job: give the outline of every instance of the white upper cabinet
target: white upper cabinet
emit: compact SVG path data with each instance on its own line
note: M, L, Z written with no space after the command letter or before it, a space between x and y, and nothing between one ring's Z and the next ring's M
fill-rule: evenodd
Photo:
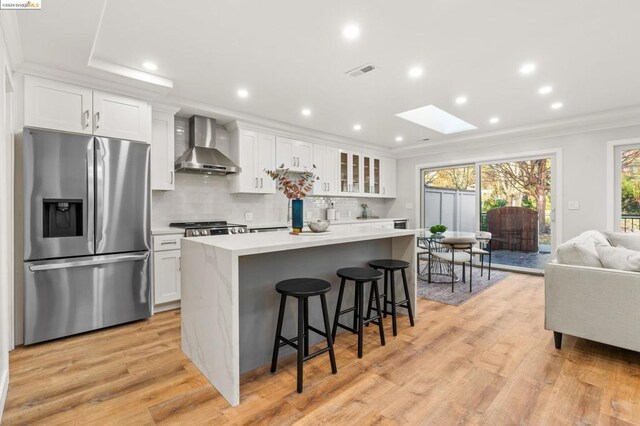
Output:
M313 163L317 168L315 173L320 179L314 182L313 195L324 196L338 195L338 182L337 178L338 170L338 149L322 145L313 144Z
M78 133L148 142L151 136L151 108L148 103L140 100L61 82L25 75L25 82L24 123L29 126Z
M143 101L109 93L98 91L93 91L93 115L94 135L140 141L148 141L150 137L150 125L151 109L149 104Z
M397 163L396 159L386 158L381 158L381 191L380 196L387 198L395 198L397 193Z
M277 137L276 150L276 159L277 167L283 166L282 168L301 172L312 168L313 144L284 137Z
M362 177L363 177L361 161L362 155L358 153L340 149L339 152L339 195L356 196L362 194Z
M363 177L362 194L365 196L371 196L375 197L380 196L382 191L381 186L381 158L369 155L363 155L362 163Z
M25 75L24 81L25 89L24 122L25 126L59 130L77 133L93 134L93 123L92 90L69 84Z
M276 166L276 140L275 136L244 129L235 129L231 134L230 155L231 159L241 166L241 172L231 176L231 193L240 193L271 194L275 193L275 182L266 174L264 170L273 170Z
M151 190L174 190L175 170L174 166L175 152L175 142L174 113L178 111L167 112L158 110L154 107L152 114L151 158Z

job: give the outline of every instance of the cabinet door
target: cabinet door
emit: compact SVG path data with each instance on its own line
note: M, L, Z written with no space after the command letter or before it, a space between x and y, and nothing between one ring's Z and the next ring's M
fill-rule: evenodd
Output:
M256 166L255 168L258 179L258 191L256 192L267 194L275 194L275 182L265 173L265 169L272 170L276 167L275 155L276 151L276 140L275 136L261 133L258 136L256 154L257 154L254 161Z
M394 159L386 158L381 160L381 177L382 181L381 196L388 198L395 198L397 190L396 189L396 160Z
M337 148L326 147L323 166L325 175L325 180L327 184L327 189L324 195L337 195L339 191L338 190L338 171L339 173L338 160L339 156Z
M174 139L174 116L168 113L153 111L152 126L151 149L151 190L173 190L175 174L174 167L175 148Z
M381 159L377 158L373 158L372 161L371 179L372 189L372 193L375 195L381 195Z
M322 145L314 144L313 147L313 154L312 158L313 164L317 167L315 172L319 179L320 180L315 181L313 186L312 195L323 195L327 194L328 190L327 185L327 170L325 162L327 147Z
M281 137L276 137L276 160L277 168L288 169L295 170L294 147L296 141L292 139Z
M36 127L85 134L92 134L92 90L82 87L60 82L33 77L27 75L24 79L25 88L24 113L24 126Z
M150 112L150 105L143 101L109 93L98 91L93 91L93 110L94 116L93 120L94 134L100 136L132 140L137 141L148 141L150 136L151 121Z
M180 300L181 296L181 279L180 250L171 250L173 251L154 252L154 298L155 304L165 303Z
M242 170L239 174L234 175L234 179L238 179L237 192L254 193L258 191L259 183L256 171L256 164L258 140L258 133L253 131L241 130L239 132L238 150L239 154L237 160Z
M362 159L362 155L358 153L350 153L351 160L350 164L351 170L351 193L355 195L363 193L363 182Z
M312 153L313 145L310 143L300 141L296 141L294 145L294 168L299 171L310 170L313 165L312 157L313 157Z
M373 190L372 185L372 179L371 181L372 175L373 161L372 157L368 156L363 156L363 185L362 190L363 194L367 195L371 194Z

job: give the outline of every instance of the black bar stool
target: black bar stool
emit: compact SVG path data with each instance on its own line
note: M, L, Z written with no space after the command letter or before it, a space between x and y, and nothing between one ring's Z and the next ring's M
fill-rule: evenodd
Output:
M340 287L333 327L332 334L334 340L339 326L340 327L358 335L358 358L362 358L363 338L363 326L370 323L378 324L379 330L381 345L385 345L384 331L382 320L382 310L380 304L380 297L377 282L382 277L382 273L374 269L357 267L339 269L336 274L342 279ZM377 316L373 317L370 316L370 309L367 318L364 318L364 283L371 282L371 287L370 291L375 296ZM355 298L353 307L343 310L341 308L344 292L345 285L347 280L354 281L356 286L355 291ZM350 312L354 312L353 319L353 327L347 326L339 322L339 317L344 314Z
M407 309L411 326L414 326L414 320L405 270L411 265L408 262L400 260L388 259L370 261L368 265L377 270L383 269L384 273L384 293L382 296L384 299L384 318L388 314L392 314L392 323L393 335L397 337L397 307L402 307ZM405 300L396 301L395 282L395 271L401 271L405 296ZM368 314L369 316L372 308L372 299L370 296L368 308ZM391 313L387 309L389 304L391 304ZM390 282L390 293L389 290L389 280Z
M336 374L337 370L332 336L330 332L330 327L325 293L330 292L331 284L324 280L309 278L296 278L282 281L276 284L276 291L281 294L281 299L272 359L271 372L276 373L279 348L288 345L297 350L297 392L302 394L303 386L303 363L323 353L329 352L332 373ZM281 335L287 295L298 299L298 336L289 340ZM324 332L314 327L309 325L308 298L320 295L324 324ZM326 338L327 346L309 355L309 329Z

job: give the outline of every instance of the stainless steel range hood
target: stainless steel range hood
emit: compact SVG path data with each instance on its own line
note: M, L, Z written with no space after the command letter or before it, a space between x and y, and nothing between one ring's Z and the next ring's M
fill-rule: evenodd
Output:
M193 115L189 120L189 149L180 157L176 160L175 169L178 172L191 172L209 174L219 174L223 175L241 172L241 168L216 148L216 140L215 136L216 122L214 119L197 115Z

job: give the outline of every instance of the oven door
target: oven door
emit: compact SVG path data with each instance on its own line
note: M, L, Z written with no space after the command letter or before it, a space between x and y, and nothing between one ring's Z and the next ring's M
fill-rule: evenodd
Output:
M25 312L25 344L30 344L97 329L148 317L151 313L151 284L149 252L139 252L117 255L93 256L87 257L34 262L25 262L24 306Z

